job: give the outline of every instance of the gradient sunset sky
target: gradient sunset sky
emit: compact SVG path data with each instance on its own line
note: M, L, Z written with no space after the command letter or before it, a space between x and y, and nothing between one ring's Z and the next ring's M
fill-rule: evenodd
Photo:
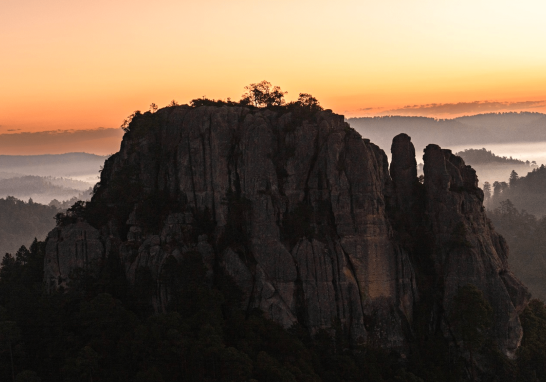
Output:
M173 98L183 104L201 96L239 100L245 85L265 79L287 91L288 100L296 99L299 92L308 92L318 98L323 106L348 117L391 114L422 115L445 118L495 111L529 111L546 112L546 50L543 46L546 35L546 2L537 0L504 1L500 0L417 1L399 0L365 1L206 1L144 1L2 0L0 7L0 33L2 45L0 60L0 154L44 153L48 149L39 142L24 149L10 149L11 144L2 144L2 135L28 133L60 134L67 130L117 129L125 117L137 109L146 110L151 102L165 107ZM105 146L99 138L84 151L106 154L117 150L116 145Z

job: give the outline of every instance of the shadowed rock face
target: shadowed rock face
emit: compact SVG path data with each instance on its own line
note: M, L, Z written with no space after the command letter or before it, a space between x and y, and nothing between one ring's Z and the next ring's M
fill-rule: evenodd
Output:
M483 291L494 312L494 329L498 343L508 356L512 356L519 345L523 334L518 316L527 304L529 295L526 289L509 270L507 262L508 248L503 237L495 232L486 216L483 204L483 191L477 187L478 183L476 172L459 157L453 155L450 150L443 150L435 145L429 145L425 150L425 180L424 184L426 197L425 217L435 240L431 243L434 262L438 273L444 280L444 308L449 312L452 299L458 288L468 284L473 284Z
M416 177L414 150L409 136L401 134L394 138L392 148L393 159L390 171L393 181L401 223L399 229L400 236L408 235L413 238L406 241L405 245L418 271L418 286L422 295L426 295L429 300L447 314L443 317L438 314L433 318L437 326L443 328L447 337L449 326L448 318L453 298L460 287L469 284L477 286L491 305L495 314L493 328L497 342L506 355L513 356L523 335L518 316L527 304L529 297L527 290L510 272L507 265L508 248L503 238L495 232L486 216L483 204L483 192L478 187L476 172L459 157L453 155L450 150L443 150L437 145L428 145L424 152L424 185L420 185Z
M82 222L56 229L50 235L47 246L45 279L52 288L61 285L69 270L86 265L81 253L90 253L93 259L120 258L129 281L134 283L139 268L148 269L158 285L153 301L156 311L163 311L169 299L169 288L161 282L162 267L170 256L179 261L191 252L201 254L211 281L219 271L232 277L244 294L243 309L260 308L271 318L286 327L299 323L314 332L340 322L350 340L403 351L411 334L414 305L428 289L418 292L417 273L428 274L438 283L444 279L443 293L432 299L448 308L457 286L472 282L483 290L497 310L497 326L503 349L513 350L522 336L517 315L524 305L526 292L506 268L506 246L503 239L492 231L483 212L481 190L476 188L476 174L459 159L432 145L425 154L425 186L417 182L414 149L407 134L395 138L390 176L385 152L349 128L341 116L322 111L310 121L297 120L289 114L235 107L209 107L191 108L181 106L135 117L118 153L106 160L98 190L88 208L97 218L89 224ZM441 249L449 240L454 224L465 223L474 249L448 251ZM416 226L433 238L426 252L433 271L418 269L426 262L422 258ZM82 232L93 239L81 240Z
M100 237L99 231L84 221L61 228L57 227L50 232L47 238L46 253L47 253L44 264L45 283L47 290L53 290L59 287L66 287L69 277L74 270L79 269L86 270L84 269L95 268L102 259L104 255L104 247Z

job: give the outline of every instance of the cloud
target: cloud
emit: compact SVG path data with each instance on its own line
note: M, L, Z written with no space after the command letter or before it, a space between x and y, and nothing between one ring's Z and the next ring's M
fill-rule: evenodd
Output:
M9 129L6 131L11 132L15 131L19 131L22 129ZM0 126L1 128L1 124Z
M452 103L435 103L420 105L407 105L400 108L381 111L376 115L397 115L420 116L443 115L468 115L504 111L519 111L546 107L546 101L542 100L540 101L502 102L503 101L480 101Z
M58 130L35 132L4 133L0 134L0 154L9 155L26 155L51 154L81 151L103 155L118 152L121 139L123 135L123 131L118 128L97 128L99 129L75 130Z

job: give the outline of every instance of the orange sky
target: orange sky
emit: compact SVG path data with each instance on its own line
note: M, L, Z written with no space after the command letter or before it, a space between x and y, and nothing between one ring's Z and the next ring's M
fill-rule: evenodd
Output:
M146 110L152 102L164 107L172 98L182 103L203 95L212 98L239 98L245 85L265 79L287 91L289 101L300 92L312 93L325 107L350 117L390 113L449 117L489 110L493 111L524 110L546 112L546 50L542 47L546 33L546 2L536 0L504 1L460 0L456 1L400 0L366 1L233 1L205 0L199 1L159 0L154 2L135 0L85 2L62 0L3 0L0 9L0 37L2 44L0 63L0 134L76 129L115 128L135 109ZM89 145L89 151L99 152L100 146ZM7 152L0 143L0 155Z

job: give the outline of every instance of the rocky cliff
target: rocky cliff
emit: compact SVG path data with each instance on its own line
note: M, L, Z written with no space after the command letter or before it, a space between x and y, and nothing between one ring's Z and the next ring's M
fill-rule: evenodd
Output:
M433 144L426 148L424 185L417 180L415 154L410 138L403 134L393 139L391 171L384 151L351 129L341 116L325 111L307 118L279 111L233 107L191 107L179 106L134 116L118 153L107 159L93 198L82 213L53 230L48 236L44 278L50 289L65 287L75 269L97 271L108 260L120 261L130 283L136 283L143 272L151 276L155 286L152 301L157 312L168 308L170 288L164 277L165 265L199 253L207 270L210 284L220 275L228 275L242 291L241 309L259 308L286 328L298 323L313 333L339 325L353 344L365 343L404 352L414 337L416 306L424 306L430 331L443 331L447 339L452 337L448 318L452 300L459 287L471 283L480 289L495 311L494 332L499 348L511 356L521 341L522 332L518 317L529 297L526 290L507 268L507 244L494 232L485 214L475 172L459 158Z

